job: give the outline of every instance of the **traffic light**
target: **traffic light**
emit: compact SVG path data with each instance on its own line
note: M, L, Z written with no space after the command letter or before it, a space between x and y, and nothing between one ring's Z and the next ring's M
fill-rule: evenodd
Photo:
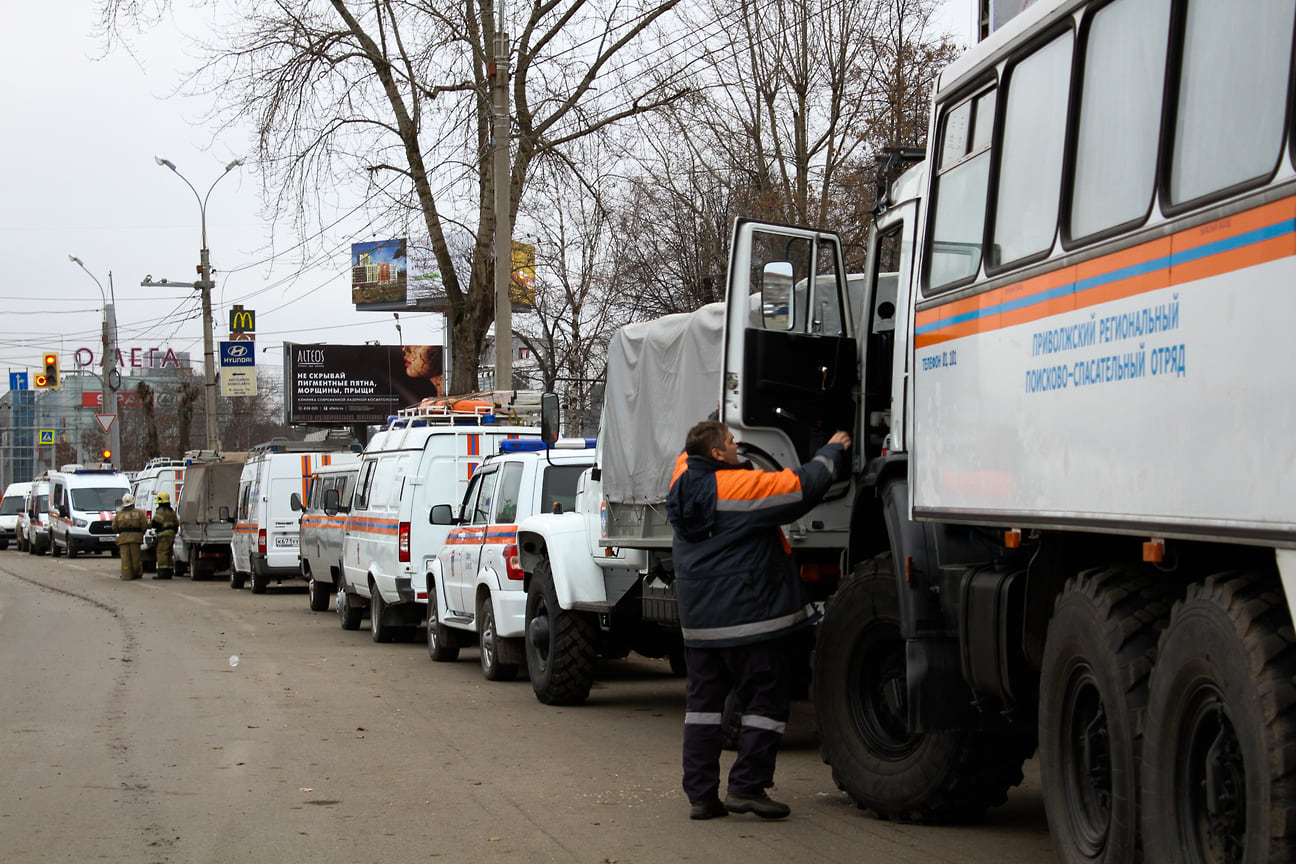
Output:
M35 375L34 384L37 389L56 389L61 386L59 356L58 352L45 352L42 360L43 368Z

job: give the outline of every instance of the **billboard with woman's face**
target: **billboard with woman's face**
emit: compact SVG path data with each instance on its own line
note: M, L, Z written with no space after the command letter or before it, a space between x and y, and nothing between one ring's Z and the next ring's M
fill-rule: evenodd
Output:
M443 346L311 345L284 343L285 422L292 424L321 425L382 424L399 409L413 406L425 399L444 395L444 350Z

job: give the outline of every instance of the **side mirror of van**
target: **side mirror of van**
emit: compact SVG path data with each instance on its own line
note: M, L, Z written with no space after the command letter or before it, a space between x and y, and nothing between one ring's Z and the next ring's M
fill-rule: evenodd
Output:
M560 409L557 394L550 392L544 392L541 397L541 438L548 447L552 447L559 437Z
M455 524L452 507L447 504L436 504L431 509L429 519L429 524L438 525L450 525Z
M323 509L326 514L330 516L336 515L340 509L340 496L338 490L334 489L326 489L324 492Z
M293 492L290 499L290 507L293 512L301 512L303 509L301 498L299 492Z
M228 506L220 506L218 509L218 519L222 522L232 522Z

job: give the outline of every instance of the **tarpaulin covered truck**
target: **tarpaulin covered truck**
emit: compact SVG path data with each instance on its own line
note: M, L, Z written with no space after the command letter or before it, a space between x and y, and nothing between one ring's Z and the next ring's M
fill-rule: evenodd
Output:
M185 481L176 508L179 523L174 542L177 575L188 575L194 580L203 580L230 569L233 525L230 515L236 507L240 475L246 460L244 452L219 456L209 451L186 455Z

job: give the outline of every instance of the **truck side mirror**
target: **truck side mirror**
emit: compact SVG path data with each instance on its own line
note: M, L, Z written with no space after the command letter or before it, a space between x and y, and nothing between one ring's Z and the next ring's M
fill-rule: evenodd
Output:
M228 506L220 506L218 509L218 519L222 522L232 522Z
M794 273L790 262L777 261L767 263L764 268L761 293L762 321L765 329L780 331L791 330L796 322L792 306Z
M437 504L432 507L429 516L429 524L438 525L450 525L454 524L453 510L449 504Z
M330 516L336 515L340 509L340 496L338 490L334 489L326 489L324 493L323 508L325 513Z
M290 499L290 507L292 511L299 512L303 510L302 501L298 492L293 492Z
M560 421L560 408L557 394L550 392L544 392L541 397L541 438L547 447L552 447L559 437Z

